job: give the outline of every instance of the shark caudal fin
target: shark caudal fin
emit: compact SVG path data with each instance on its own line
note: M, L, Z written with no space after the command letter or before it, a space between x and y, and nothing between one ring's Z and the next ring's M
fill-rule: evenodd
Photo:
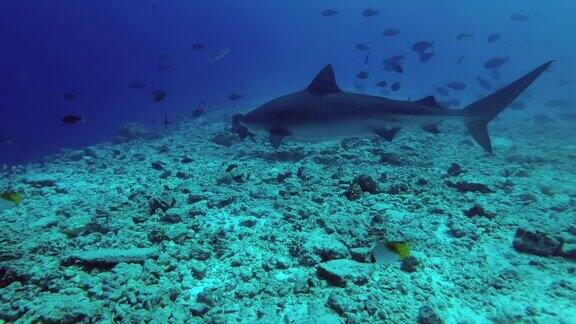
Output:
M493 153L492 147L487 128L488 123L506 108L510 104L530 85L555 61L550 61L540 66L509 85L463 108L471 116L465 123L470 133L475 140L487 153Z

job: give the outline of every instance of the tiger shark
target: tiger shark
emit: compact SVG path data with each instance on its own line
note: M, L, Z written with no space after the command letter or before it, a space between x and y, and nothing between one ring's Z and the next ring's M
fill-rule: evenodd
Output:
M268 134L270 144L277 149L285 138L308 142L314 142L374 134L388 141L392 141L400 129L406 126L419 127L428 132L436 134L440 133L437 125L447 120L458 120L464 124L475 141L488 153L494 153L488 131L488 123L507 107L554 62L550 61L526 74L507 86L460 109L448 109L438 104L432 95L413 101L400 101L381 97L342 91L337 85L333 68L330 64L324 67L304 90L278 97L262 105L247 113L238 113L233 116L231 131L236 133L243 139L247 137L254 138L255 132Z

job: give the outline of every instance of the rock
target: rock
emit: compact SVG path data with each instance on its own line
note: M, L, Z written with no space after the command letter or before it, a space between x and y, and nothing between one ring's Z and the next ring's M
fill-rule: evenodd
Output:
M329 307L335 311L339 316L346 317L347 312L348 313L354 312L358 309L354 302L349 295L340 290L333 290L330 295L326 303Z
M418 259L416 257L412 256L408 256L408 257L402 260L401 270L405 271L406 272L414 272L416 271L418 266L420 263Z
M201 316L207 313L210 309L210 308L208 305L201 303L196 302L189 306L190 311L193 316Z
M573 242L569 243L564 243L561 248L559 254L561 257L573 260L576 260L576 242Z
M327 235L322 232L314 232L309 236L310 238L303 244L301 253L300 254L300 263L304 265L311 266L321 262L325 262L330 260L346 258L348 255L348 249L344 244L333 237Z
M444 322L435 312L430 306L422 306L419 310L417 321L418 324L440 324Z
M78 264L93 267L107 267L115 265L119 263L141 263L149 259L154 259L158 258L158 251L154 248L132 248L128 249L98 249L72 252L64 261L65 264Z
M161 221L173 224L181 222L181 216L177 214L173 213L168 213L161 216Z
M546 234L539 231L531 232L520 228L516 231L512 246L518 251L530 254L546 257L552 256L560 254L563 242L559 239L553 239L547 236Z
M350 250L350 252L352 259L358 262L362 262L366 263L371 252L371 248L367 247L362 247L360 248L354 248Z
M460 175L462 172L461 166L460 165L456 163L452 163L450 167L448 168L447 173L448 176L453 177Z
M319 264L317 269L317 273L319 277L324 279L332 285L341 286L345 286L349 283L353 283L357 285L363 285L367 283L371 272L373 268L373 265L364 263L360 263L349 259L339 259L337 260L333 260Z
M75 237L80 235L88 230L92 221L92 217L88 215L75 215L71 217L65 222L61 222L62 226L61 231L67 235L71 237Z
M447 181L446 184L450 187L456 188L459 192L463 193L470 192L476 192L484 194L495 192L485 184L468 182L463 181L455 183L451 182L452 181Z
M480 216L484 217L489 218L489 219L494 218L494 214L485 210L481 205L475 204L474 206L464 212L464 215L471 218L476 216Z
M401 158L395 153L383 153L381 154L380 155L380 163L388 165L397 166L401 166L404 164Z

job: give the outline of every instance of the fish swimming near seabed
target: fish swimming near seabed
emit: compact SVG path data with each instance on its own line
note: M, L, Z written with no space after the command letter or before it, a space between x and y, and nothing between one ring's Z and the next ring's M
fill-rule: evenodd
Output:
M214 63L214 62L222 59L226 56L231 52L231 49L229 48L224 48L215 53L214 55L207 59L210 63Z
M401 101L375 96L353 93L342 91L337 84L332 66L327 64L304 90L278 97L245 114L239 112L233 116L230 130L238 134L242 138L255 136L255 132L267 134L271 145L275 148L279 147L284 139L291 139L308 142L314 142L375 134L388 141L392 141L401 128L407 126L416 126L426 130L437 130L437 125L446 120L459 120L464 124L476 142L488 153L493 152L488 130L488 123L507 107L551 65L553 61L549 61L501 89L460 109L448 109L439 105L433 95L414 101Z

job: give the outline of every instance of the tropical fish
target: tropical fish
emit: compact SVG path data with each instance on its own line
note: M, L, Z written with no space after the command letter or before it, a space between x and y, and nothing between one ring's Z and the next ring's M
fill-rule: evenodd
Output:
M370 255L370 259L371 263L382 264L388 264L397 262L401 261L406 258L410 255L410 247L406 242L402 241L390 241L386 242L380 242L376 243L372 250Z
M466 89L466 85L464 83L456 81L452 82L449 82L445 85L448 87L452 89L461 91Z
M368 95L345 92L338 87L332 66L327 64L304 90L278 97L269 101L247 113L237 113L232 118L231 131L246 136L260 132L268 135L270 144L275 148L279 147L284 139L288 138L305 141L331 140L373 134L391 142L402 126L410 125L425 127L435 126L446 120L459 120L464 124L476 142L488 153L493 153L487 127L489 122L500 113L551 65L551 61L540 66L498 91L470 104L461 110L446 109L439 105L432 95L415 101L402 101Z
M476 77L478 78L476 79L481 87L487 90L492 90L492 85L486 80L480 77Z
M214 62L222 59L226 56L231 52L231 49L229 48L224 48L215 53L214 55L207 59L212 63Z
M236 93L232 93L228 95L228 99L231 101L236 101L244 97L242 96L244 95Z
M380 11L380 10L369 9L365 9L364 11L363 9L362 15L365 17L371 17L378 16Z
M501 33L497 32L489 35L486 40L488 43L492 43L498 41L501 37Z
M389 37L392 36L399 34L400 30L398 29L388 29L383 32L383 36Z
M487 61L484 66L485 69L496 69L509 62L509 58L508 57L504 58L496 57Z
M62 116L61 120L63 123L68 124L75 124L79 122L85 123L85 121L84 116L71 115L67 115L63 117Z
M419 53L420 54L424 53L428 48L432 48L433 46L433 42L427 41L420 41L413 44L412 49L414 51Z
M371 49L371 47L362 43L359 43L354 47L358 50L362 51L366 51Z
M153 101L158 103L159 102L163 100L166 96L167 95L165 91L161 90L157 90L152 93L152 97Z
M419 60L422 63L426 62L430 60L434 54L435 53L431 52L429 53L424 53L420 55Z
M458 40L462 40L467 38L471 38L474 37L474 33L461 33L457 35L456 39Z
M333 16L339 14L339 11L330 9L325 9L327 10L323 10L321 14L324 16L329 17L329 16Z
M356 77L359 79L367 79L369 77L369 73L366 71L359 71L361 72L357 73Z
M385 87L387 86L387 82L385 81L381 81L377 83L376 86L379 87Z
M401 89L401 84L399 82L395 82L391 85L391 89L396 92L397 91Z

